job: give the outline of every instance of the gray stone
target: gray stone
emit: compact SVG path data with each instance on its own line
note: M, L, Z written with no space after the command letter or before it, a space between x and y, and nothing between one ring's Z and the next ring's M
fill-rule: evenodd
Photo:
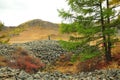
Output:
M35 79L31 76L27 78L25 79L27 80L33 80Z
M40 75L39 74L35 74L34 77L35 79L39 79L40 77Z
M40 71L35 74L29 74L22 70L23 71L21 71L17 69L13 69L6 67L2 67L4 68L0 68L0 80L16 80L17 77L17 80L49 80L47 79L52 80L120 80L120 76L119 78L120 74L119 75L120 70L119 69L117 70L110 70L108 71L100 70L96 72L97 71L91 72L82 72L78 74L64 74L57 71L51 73L49 72L40 72ZM94 77L93 75L94 73Z
M4 79L5 80L16 80L16 78L15 77L12 77Z
M29 75L31 74L29 74L22 70L19 74L18 77L21 79L25 79L31 76Z

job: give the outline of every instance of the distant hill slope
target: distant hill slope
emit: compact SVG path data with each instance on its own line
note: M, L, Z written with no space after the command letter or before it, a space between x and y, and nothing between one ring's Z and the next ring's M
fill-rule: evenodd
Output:
M44 21L40 19L34 19L23 23L18 26L19 27L36 27L37 25L37 27L50 28L58 28L60 26L58 24L49 22L48 21Z
M30 41L39 40L47 40L49 37L50 35L50 39L55 40L62 40L60 39L64 40L63 39L67 40L69 36L67 35L69 34L61 34L59 31L59 24L52 23L47 21L45 21L38 19L33 19L35 20L31 20L23 23L16 27L18 29L14 29L13 33L17 33L17 35L11 37L9 43L21 43Z

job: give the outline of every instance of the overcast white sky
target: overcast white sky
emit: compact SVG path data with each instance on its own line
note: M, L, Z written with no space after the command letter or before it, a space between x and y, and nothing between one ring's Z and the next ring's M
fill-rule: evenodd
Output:
M67 8L67 2L66 4L65 0L0 0L0 21L1 21L5 24L3 25L10 26L16 26L26 21L34 19L41 19L47 21L53 22L56 23L60 23L62 19L59 16L58 18L58 14L57 9L66 8L67 10L68 6Z

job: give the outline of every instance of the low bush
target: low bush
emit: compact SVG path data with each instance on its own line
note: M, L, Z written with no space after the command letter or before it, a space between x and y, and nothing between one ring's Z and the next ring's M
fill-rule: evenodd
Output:
M82 62L78 62L80 63L77 65L78 72L82 72L81 71L85 72L97 70L105 68L107 65L106 61L105 63L102 57L100 56L96 57L93 58L89 59L88 59Z
M20 48L20 49L17 50L12 56L13 60L9 62L9 66L13 68L22 69L29 73L34 73L41 69L45 67L45 64L41 62L39 58L36 58L36 57L29 54L28 51L25 50Z
M87 60L91 59L95 57L100 56L102 55L101 51L95 46L91 46L87 45L84 47L82 47L81 52L77 54L74 54L71 59L72 62L76 62L74 61L79 60L81 62L83 62Z
M69 52L65 54L61 54L59 59L57 59L61 62L70 61L73 54Z

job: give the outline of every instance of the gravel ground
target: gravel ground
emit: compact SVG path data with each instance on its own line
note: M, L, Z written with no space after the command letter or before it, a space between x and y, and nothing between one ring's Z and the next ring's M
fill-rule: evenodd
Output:
M0 80L120 80L120 70L118 69L102 70L97 71L99 70L97 70L93 72L83 72L76 74L64 74L60 72L54 71L56 72L49 73L51 72L41 72L39 71L35 74L29 74L22 70L7 68L9 67L3 67L5 68L0 68Z

